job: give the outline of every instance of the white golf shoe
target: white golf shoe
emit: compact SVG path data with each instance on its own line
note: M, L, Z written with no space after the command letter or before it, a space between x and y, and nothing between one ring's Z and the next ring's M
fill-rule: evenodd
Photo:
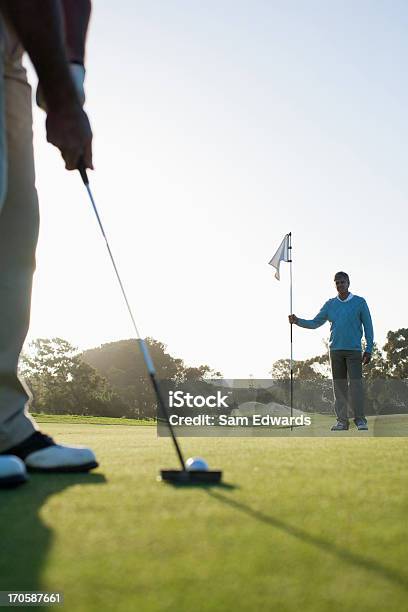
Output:
M56 444L31 453L25 459L25 463L29 471L46 472L85 472L98 467L94 453L91 449L83 447L70 447Z
M24 461L26 466L29 471L42 472L86 472L99 466L91 449L83 447L71 447L57 444L48 436L38 431L36 431L28 438L18 445L8 450L9 453L17 455Z
M25 483L28 479L28 477L25 465L23 461L17 457L12 455L2 455L0 458L0 488L11 487Z

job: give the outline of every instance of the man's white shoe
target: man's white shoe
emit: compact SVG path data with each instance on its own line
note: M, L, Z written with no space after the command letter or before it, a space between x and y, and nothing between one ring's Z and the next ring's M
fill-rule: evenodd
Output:
M25 456L25 463L28 470L42 472L84 472L99 466L92 450L84 447L71 447L55 444L33 452Z
M97 467L99 467L93 451L88 448L80 447L70 447L56 444L53 439L40 431L36 430L27 438L15 446L8 449L4 454L16 456L23 460L28 470L40 472L85 472Z
M10 487L25 483L28 479L26 468L24 462L16 456L10 455L0 455L0 488Z

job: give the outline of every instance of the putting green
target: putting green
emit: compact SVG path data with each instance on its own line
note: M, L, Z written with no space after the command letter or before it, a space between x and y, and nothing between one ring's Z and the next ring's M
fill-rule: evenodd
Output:
M119 610L186 612L274 610L291 612L408 610L407 492L408 448L407 438L379 438L356 436L349 438L183 438L181 442L186 455L203 455L214 469L223 468L225 487L177 488L155 481L159 468L178 467L170 439L157 439L155 427L72 424L54 422L45 424L43 429L64 443L92 445L102 465L96 472L83 475L32 475L30 483L15 490L0 491L0 590L63 590L68 612Z

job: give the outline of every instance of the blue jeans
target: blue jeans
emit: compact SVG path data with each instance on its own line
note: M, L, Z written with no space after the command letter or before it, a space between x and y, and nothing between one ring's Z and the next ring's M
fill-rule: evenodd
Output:
M32 279L35 268L35 255L39 226L39 213L34 170L32 126L31 92L21 60L22 50L15 38L0 19L0 451L4 451L28 437L37 428L26 412L29 393L17 376L18 359L29 327Z

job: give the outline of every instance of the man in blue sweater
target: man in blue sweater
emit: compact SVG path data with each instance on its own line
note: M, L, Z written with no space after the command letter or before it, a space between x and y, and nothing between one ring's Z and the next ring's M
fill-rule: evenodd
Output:
M343 431L349 429L349 422L347 409L349 392L351 407L353 411L355 424L359 430L368 430L368 425L364 413L364 397L362 379L362 365L370 362L373 345L373 328L369 309L364 299L349 292L349 276L344 272L337 272L334 278L338 295L325 303L318 314L311 320L302 319L293 314L289 316L289 322L308 329L316 329L328 321L330 322L330 338L329 343L337 423L332 427L332 431ZM361 355L361 343L363 332L363 327L366 341L366 351Z

